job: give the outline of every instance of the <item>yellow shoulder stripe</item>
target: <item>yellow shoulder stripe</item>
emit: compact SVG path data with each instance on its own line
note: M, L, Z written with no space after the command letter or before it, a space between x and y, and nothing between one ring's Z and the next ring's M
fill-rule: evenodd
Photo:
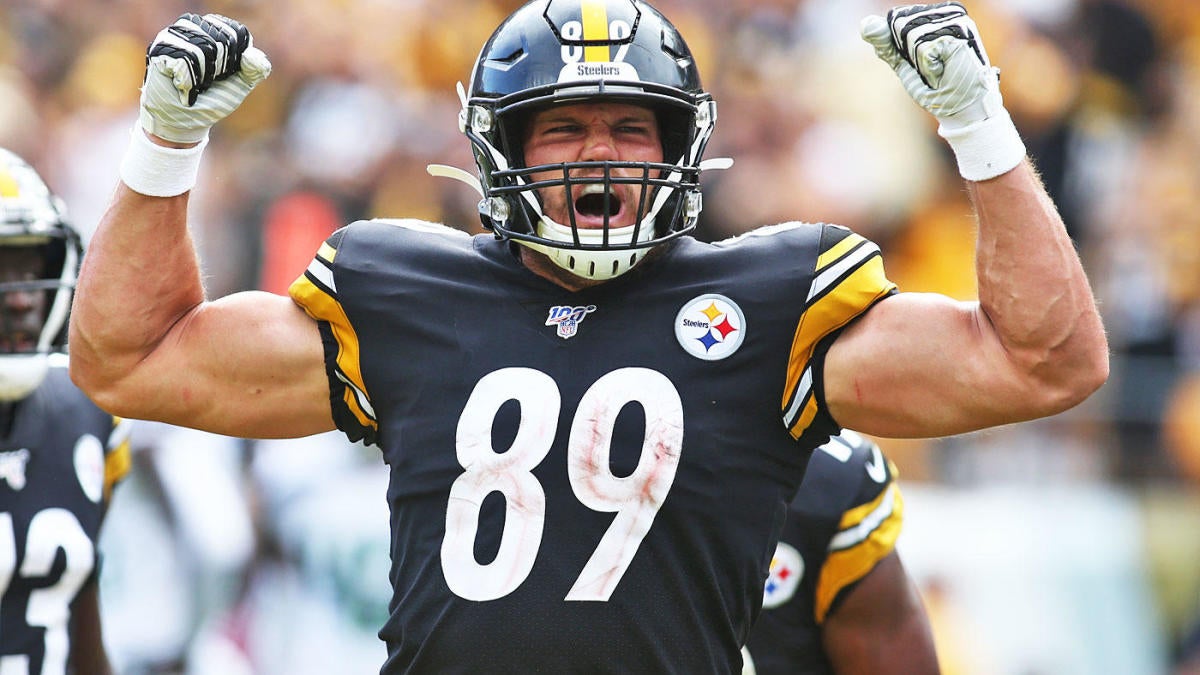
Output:
M867 575L879 562L893 551L903 523L903 499L896 484L892 483L876 500L846 512L843 516L839 532L830 543L831 551L820 571L815 596L814 613L817 624L823 623L836 597L843 589Z
M375 421L355 394L355 390L367 395L362 375L359 348L359 341L356 333L339 302L325 291L317 286L305 275L301 275L289 288L289 294L304 310L309 316L330 326L338 345L336 364L341 373L348 381L343 398L346 406L364 427L378 428ZM325 245L318 255L327 260L333 260L334 249Z
M110 440L111 449L107 452L104 462L103 497L105 501L110 499L115 485L126 477L131 469L132 464L131 443L129 435L130 421L119 418L114 418L114 427L113 436Z
M814 379L810 364L817 343L858 316L874 303L894 290L896 285L887 279L878 247L859 235L850 234L818 257L813 282L808 295L808 305L797 327L790 352L782 403L785 421L793 437L799 438L811 424L817 413L818 407L812 388Z

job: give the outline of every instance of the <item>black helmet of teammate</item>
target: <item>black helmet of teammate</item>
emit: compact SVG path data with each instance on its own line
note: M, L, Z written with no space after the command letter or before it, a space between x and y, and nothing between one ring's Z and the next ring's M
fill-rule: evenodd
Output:
M29 257L30 267L40 267L32 279L9 280L0 284L0 401L18 400L28 395L41 383L47 373L49 353L64 351L67 320L82 252L80 237L67 221L63 201L52 193L37 172L18 155L0 148L0 246L7 251L16 250ZM27 309L21 309L8 298L15 293L44 293L46 300L40 313L32 314Z
M480 205L481 221L499 237L516 240L546 253L558 265L586 279L608 279L628 271L652 247L695 228L702 205L699 183L700 159L716 122L716 109L710 95L703 90L694 58L677 29L658 11L639 0L534 0L514 12L490 37L477 59L459 124L471 142L484 195ZM553 105L597 101L633 103L655 110L663 145L664 162L573 162L535 167L525 166L522 150L524 127L532 112ZM615 182L642 186L635 224L622 228L604 228L587 230L576 227L573 212L568 223L554 223L543 214L536 190L559 186L568 191L568 203L575 203L582 185L599 183L607 188ZM531 183L531 173L554 171L559 178ZM619 177L611 174L616 168L634 169ZM584 170L593 178L575 178Z

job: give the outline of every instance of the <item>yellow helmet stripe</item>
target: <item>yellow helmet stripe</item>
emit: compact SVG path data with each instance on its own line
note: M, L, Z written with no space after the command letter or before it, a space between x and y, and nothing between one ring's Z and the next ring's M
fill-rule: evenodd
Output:
M601 40L607 40L609 36L606 4L603 0L583 0L581 8L583 28L583 37L584 41ZM607 62L611 60L609 46L586 46L584 52L584 60L588 62Z
M5 198L15 198L20 196L19 186L15 178L7 171L0 169L0 197Z

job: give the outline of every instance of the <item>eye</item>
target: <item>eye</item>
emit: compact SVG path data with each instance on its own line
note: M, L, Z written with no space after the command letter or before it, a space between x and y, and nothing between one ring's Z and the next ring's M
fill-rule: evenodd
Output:
M572 123L560 123L548 126L541 131L542 135L563 135L577 133L581 128L580 124Z

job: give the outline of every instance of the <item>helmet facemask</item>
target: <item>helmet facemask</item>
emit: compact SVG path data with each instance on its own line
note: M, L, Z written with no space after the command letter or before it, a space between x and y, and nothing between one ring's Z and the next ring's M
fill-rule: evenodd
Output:
M469 96L460 90L463 105L459 127L471 142L479 172L480 214L484 226L503 239L511 239L545 254L557 265L578 276L597 281L627 273L652 248L694 229L701 209L700 174L704 168L723 168L722 162L702 167L700 159L716 122L715 102L703 91L689 52L674 27L649 6L633 0L538 0L517 11L493 34L476 65ZM524 125L537 111L560 105L611 102L631 104L655 111L663 147L662 162L611 161L524 165ZM580 227L572 207L566 222L555 222L546 216L540 196L547 190L563 190L568 204L604 215L602 227ZM608 22L592 22L607 27L605 39L586 38L589 19L579 20L582 5L603 6ZM618 209L635 209L632 226L609 227ZM440 175L464 178L440 166ZM637 196L621 200L620 195L632 192Z
M686 153L677 144L674 148L663 138L664 161L576 161L525 166L523 150L511 152L518 167L490 172L488 214L493 231L544 253L556 264L578 276L596 280L616 277L633 267L652 248L695 227L699 198L699 166L681 165ZM560 223L546 213L546 198L554 191L560 191L554 198L565 200L565 218ZM520 148L524 124L517 124L518 128L508 133L508 146ZM582 226L576 214L592 215L593 224ZM671 125L656 122L660 130ZM655 120L662 120L665 114L658 112ZM684 115L676 114L667 119L680 119ZM684 212L692 204L692 213Z
M78 235L65 220L65 208L28 164L8 151L0 150L0 245L11 272L21 265L31 272L17 279L8 274L0 283L0 401L14 401L25 397L40 385L48 369L49 354L65 351L67 320L82 250Z

